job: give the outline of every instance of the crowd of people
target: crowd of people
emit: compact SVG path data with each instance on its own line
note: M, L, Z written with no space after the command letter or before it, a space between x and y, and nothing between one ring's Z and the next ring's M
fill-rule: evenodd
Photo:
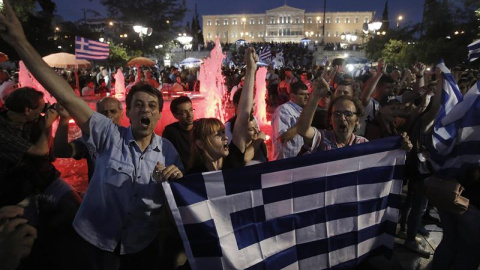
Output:
M241 54L245 68L238 72L223 68L235 110L235 115L225 123L215 118L195 118L195 109L190 98L183 96L173 99L169 109L177 121L165 127L162 136L155 134L154 128L161 119L165 91L194 91L198 84L195 72L176 68L159 72L153 69L125 72L128 84L125 105L113 97L102 98L94 112L81 97L111 92L115 81L105 68L84 76L85 85L80 92L71 91L68 82L47 65L26 38L22 28L9 3L5 0L5 12L0 15L0 36L15 49L33 75L59 103L52 106L45 102L43 93L30 87L14 88L4 92L0 123L0 258L2 269L27 269L44 267L50 269L190 269L161 186L161 181L176 181L188 174L242 167L269 161L265 142L266 136L260 129L254 113L255 77L258 59L255 47L244 47ZM279 69L269 68L266 79L268 91L266 99L272 110L272 160L278 160L351 146L390 136L400 136L407 157L405 183L408 187L408 196L401 213L399 234L405 234L405 247L423 257L431 256L416 236L428 234L421 221L428 207L428 200L422 191L424 180L434 173L428 163L428 149L431 144L432 124L439 109L443 74L437 69L429 71L423 63L416 63L406 70L393 69L387 73L387 63L382 60L365 75L354 78L345 71L345 59L339 58L320 66L312 66L307 53L296 59L299 52L293 44L276 44L282 47L286 61L292 59L290 67ZM456 216L439 211L445 235L433 258L432 269L477 269L480 264L480 240L478 236L480 215L480 178L478 169L457 177L469 177L466 195L470 200L470 207L464 215ZM84 159L88 161L88 190L82 197L63 179L52 164L54 157ZM457 81L463 94L477 80L473 71L458 72ZM68 122L72 117L82 131L82 138L68 142ZM127 128L118 124L124 110L131 123ZM51 131L52 123L58 118L60 123L54 137Z

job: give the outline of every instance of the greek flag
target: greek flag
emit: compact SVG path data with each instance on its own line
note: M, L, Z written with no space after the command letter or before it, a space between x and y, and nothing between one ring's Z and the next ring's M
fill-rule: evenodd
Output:
M260 49L259 53L259 57L260 61L265 63L270 64L271 62L271 50L269 45L266 45Z
M87 39L82 37L76 36L75 39L75 51L76 59L95 60L106 60L109 56L109 44L96 41Z
M382 253L391 256L399 210L405 157L405 152L398 149L400 145L399 137L392 137L330 151L270 162L237 169L190 175L179 181L163 183L164 190L184 245L191 269L328 269L354 266L371 254Z
M478 40L468 45L468 61L471 62L479 58L480 56L480 40Z
M441 107L435 119L433 135L433 148L430 152L430 160L435 171L439 174L449 177L459 176L468 168L480 165L480 86L478 81L463 97L459 90L451 73L444 64L440 64L436 67L440 67L443 73L444 80L443 87L441 94Z

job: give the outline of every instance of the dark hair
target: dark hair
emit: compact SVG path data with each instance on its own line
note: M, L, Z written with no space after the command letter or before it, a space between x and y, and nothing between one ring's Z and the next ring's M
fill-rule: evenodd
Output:
M301 90L308 90L308 88L303 82L299 81L296 82L291 85L291 94L299 94L297 93Z
M239 88L234 94L233 98L232 99L233 104L239 104L240 99L243 88Z
M184 103L192 103L191 99L189 97L185 96L181 96L172 100L170 106L170 110L172 114L176 114L177 112L178 106Z
M158 101L159 111L161 112L163 109L163 105L164 101L163 100L163 96L160 91L159 91L149 84L145 82L139 82L133 86L127 95L126 100L126 110L130 110L133 97L134 94L138 92L144 92L152 96L156 97Z
M207 143L207 137L212 134L221 130L225 130L225 126L221 121L216 118L201 118L194 121L192 130L191 135L191 154L188 166L187 171L193 168L204 167L206 162L208 159L206 152L199 148L196 144L196 140L200 140Z
M387 75L383 75L383 77L382 75L378 83L379 84L385 84L389 83L392 84L396 82L391 78L391 77Z
M333 58L332 65L331 63L332 67L339 66L343 66L345 63L345 59L343 58L335 58L334 60Z
M40 107L38 106L42 106L45 104L41 104L40 99L44 98L44 93L33 88L29 87L23 87L16 90L9 94L5 102L5 107L10 110L14 112L20 113L24 112L25 108L36 109Z
M360 100L356 97L351 97L346 95L342 95L335 98L330 102L327 112L328 121L331 119L333 107L335 104L341 101L347 100L352 102L354 105L356 109L356 114L359 119L363 114L364 113L363 106Z

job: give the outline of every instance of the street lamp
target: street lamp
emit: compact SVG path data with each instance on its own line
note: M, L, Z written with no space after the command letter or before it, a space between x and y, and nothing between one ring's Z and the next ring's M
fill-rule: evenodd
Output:
M186 54L187 46L192 42L193 38L192 36L189 36L185 33L181 34L179 34L178 38L177 36L177 40L183 45L184 54L184 58L186 58Z
M153 29L149 27L145 27L141 25L134 25L133 28L134 32L138 33L140 38L142 41L143 43L143 37L152 35Z
M401 15L399 15L397 19L397 23L396 27L399 28L399 25L402 20L403 20L403 16Z

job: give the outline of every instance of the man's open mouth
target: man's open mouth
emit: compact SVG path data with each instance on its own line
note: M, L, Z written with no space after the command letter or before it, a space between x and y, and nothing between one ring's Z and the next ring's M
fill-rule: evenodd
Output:
M228 142L229 141L225 142L223 146L224 150L228 150L229 149Z
M147 117L142 117L140 121L141 123L142 124L146 126L149 126L150 122L150 119Z

